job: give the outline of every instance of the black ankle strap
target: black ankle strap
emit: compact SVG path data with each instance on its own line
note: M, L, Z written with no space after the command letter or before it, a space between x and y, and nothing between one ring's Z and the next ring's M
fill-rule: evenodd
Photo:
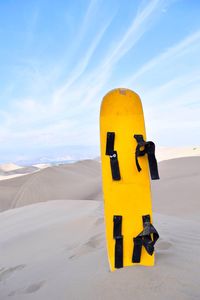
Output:
M134 247L133 251L132 262L135 263L139 263L141 258L141 254L142 246L144 246L148 254L151 255L154 253L154 246L159 237L159 235L155 228L150 222L150 215L146 215L142 217L143 221L143 230L137 237L133 238Z
M145 142L142 135L134 135L134 137L138 143L136 148L135 155L136 165L139 172L141 171L141 168L138 159L138 157L143 156L146 154L148 155L148 159L151 177L152 181L153 180L159 179L159 176L157 162L155 155L155 144L151 141Z

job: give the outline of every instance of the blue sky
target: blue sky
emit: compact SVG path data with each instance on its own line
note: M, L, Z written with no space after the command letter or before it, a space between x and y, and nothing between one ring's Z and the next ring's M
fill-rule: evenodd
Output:
M163 1L153 0L149 1L111 0L52 1L42 0L0 0L0 132L0 162L11 161L15 162L81 158L98 155L99 135L98 123L100 102L104 94L116 87L127 87L137 92L141 97L144 109L148 139L154 140L158 146L194 146L200 143L200 2L196 0L169 0Z

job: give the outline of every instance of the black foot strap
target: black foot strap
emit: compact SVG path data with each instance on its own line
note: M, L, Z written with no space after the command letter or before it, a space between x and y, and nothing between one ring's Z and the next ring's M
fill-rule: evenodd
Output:
M113 180L120 180L121 178L120 173L118 160L117 151L114 150L114 146L115 132L107 132L107 136L106 151L106 155L109 155L110 159L110 163L112 175Z
M122 268L123 266L123 236L121 235L122 227L122 216L118 216L116 214L113 218L114 225L113 236L115 240L115 268Z
M154 246L159 237L159 235L155 228L154 227L150 222L150 215L146 215L142 217L143 219L143 225L144 229L143 230L138 236L133 239L134 245L132 260L133 263L139 263L141 258L141 254L142 246L144 246L148 254L151 255L154 253Z
M152 181L153 180L159 179L159 176L157 162L155 155L155 144L151 141L145 142L142 135L134 135L134 137L138 143L136 148L135 155L136 165L139 172L141 171L141 168L138 159L138 157L143 156L146 154L148 155L148 159L151 177Z

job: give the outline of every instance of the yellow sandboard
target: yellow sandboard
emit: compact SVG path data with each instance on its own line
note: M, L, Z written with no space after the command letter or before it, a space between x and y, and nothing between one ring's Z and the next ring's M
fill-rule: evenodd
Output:
M123 238L123 266L130 266L135 264L139 264L147 266L154 266L154 255L149 255L144 247L142 246L140 263L132 263L133 250L134 246L133 239L144 229L143 226L142 216L149 215L152 223L152 210L149 165L147 155L137 158L141 168L140 172L138 171L135 159L135 150L137 146L137 142L133 135L138 134L142 135L146 142L146 136L143 111L141 101L138 95L131 90L119 88L113 90L106 94L102 101L100 115L100 129L101 151L102 171L104 202L105 219L106 227L106 236L109 264L112 271L116 269L115 260L115 251L116 241L113 235L114 227L113 220L114 216L122 216L121 231ZM120 173L120 179L113 180L111 166L111 159L106 151L107 147L108 133L114 133L114 143L112 139L111 144L114 144L114 149L117 153L118 164Z

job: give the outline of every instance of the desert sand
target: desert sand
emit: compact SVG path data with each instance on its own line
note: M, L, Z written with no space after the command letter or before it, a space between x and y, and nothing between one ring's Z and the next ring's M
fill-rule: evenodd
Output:
M200 232L199 228L200 218L199 212L200 208L199 196L200 192L200 157L186 157L164 160L159 163L159 168L161 180L152 183L154 223L160 234L160 238L156 246L156 263L154 267L130 267L111 272L108 265L104 232L103 205L101 190L101 180L100 163L96 161L82 161L72 164L46 168L34 173L0 182L1 195L0 200L0 254L0 299L4 300L11 299L17 300L30 299L46 300L83 299L134 299L141 300L145 299L154 300L166 299L187 300L200 299L200 287L199 283L200 271Z

